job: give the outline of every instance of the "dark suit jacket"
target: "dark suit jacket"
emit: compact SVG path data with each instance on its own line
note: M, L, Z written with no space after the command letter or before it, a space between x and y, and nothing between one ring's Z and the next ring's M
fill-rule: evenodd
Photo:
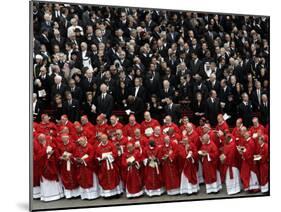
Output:
M146 92L144 86L140 86L139 91L138 89L137 97L141 98L143 100L141 101L146 101ZM131 95L135 96L135 92L136 88L134 86L131 91Z
M102 99L102 95L98 96L97 101L97 113L100 114L102 113L106 115L108 119L111 115L112 111L114 102L113 97L109 94L108 93L103 101Z
M78 100L78 101L81 106L82 100L82 91L80 87L76 86L75 87L73 92L69 86L67 89L67 90L71 92L73 98L77 100Z
M198 58L198 61L196 63L192 60L190 63L190 67L192 74L192 75L199 74L200 74L203 69L203 65L202 60L201 62Z
M62 83L59 90L57 89L57 85L55 84L52 86L51 95L52 100L54 100L55 95L58 94L60 94L63 98L65 93L65 92L67 88L67 87L66 85Z
M127 108L134 112L134 114L136 118L137 122L141 122L143 119L143 114L145 109L144 107L144 103L142 99L138 97L136 97L134 101L130 104L127 105Z
M262 103L260 106L260 108L261 122L264 126L265 125L269 122L269 107L270 109L268 102L266 108L265 105Z
M240 103L237 107L237 113L238 117L236 118L242 118L243 120L243 124L247 127L249 127L251 125L252 121L252 105L250 101L247 106L242 102L243 103Z
M63 110L64 114L65 114L69 117L68 118L71 122L78 121L79 121L80 116L79 111L79 104L78 100L74 99L72 99L72 104L69 104L68 101L64 102L63 106Z
M165 109L165 113L166 115L170 115L172 117L172 121L177 124L179 123L179 120L181 116L181 108L179 104L173 104L171 109L169 105L166 105L164 109Z
M206 117L209 121L212 126L215 126L217 123L217 116L220 112L220 103L218 98L215 99L213 103L212 102L210 97L209 97L206 102L205 109L205 113Z

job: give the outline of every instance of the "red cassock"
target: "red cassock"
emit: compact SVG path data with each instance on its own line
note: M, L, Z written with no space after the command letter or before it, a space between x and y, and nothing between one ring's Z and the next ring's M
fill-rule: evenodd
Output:
M119 122L117 122L114 126L112 125L108 125L107 130L107 135L114 136L115 136L116 130L121 129L122 130L123 129L123 125Z
M265 143L261 146L259 146L258 153L260 156L261 154L261 160L259 162L260 181L260 185L263 186L267 184L269 179L268 180L269 163L268 146L268 145L269 144Z
M202 144L200 151L206 151L209 155L209 161L207 156L203 156L201 159L202 163L203 174L204 180L206 184L211 184L217 181L217 168L219 153L218 149L214 142L211 141L207 144Z
M257 166L253 159L254 159L253 155L257 152L255 143L253 139L249 138L246 142L245 140L244 148L245 146L246 150L242 155L242 162L241 166L240 175L243 185L244 188L248 188L249 187L251 171L253 171L258 177L258 171Z
M67 127L69 130L69 135L72 136L74 135L76 130L75 129L74 124L70 121L69 120L64 124L58 124L57 127L60 132L64 127Z
M138 143L140 144L140 148L138 148L140 151L142 153L144 149L148 146L149 141L148 140L145 136L141 135L140 137L134 137L129 141L132 142L135 146L137 142Z
M119 185L120 180L119 175L119 171L115 161L111 162L113 163L108 162L108 160L101 160L99 164L98 172L98 176L99 182L103 189L106 190L111 190L117 188L115 187ZM117 150L113 143L112 144L109 140L105 145L101 143L97 146L97 151L96 158L100 158L101 159L103 154L105 153L106 154L111 153L114 160L117 158Z
M239 168L238 165L238 159L239 157L235 142L233 137L231 142L229 143L224 143L224 145L222 149L222 153L226 156L225 160L220 164L221 172L221 178L223 182L225 179L226 174L228 167L229 169L230 179L233 179L233 172L232 168L234 167Z
M175 123L170 123L172 124L164 124L162 127L162 131L165 131L169 129L169 128L173 128L174 130L174 132L178 133L176 134L181 134L181 132L179 128Z
M178 151L177 144L173 143L168 144L170 145L166 145L166 144L160 148L159 157L161 161L162 175L166 190L169 190L179 188L180 184L180 179L179 170L178 170L176 158L178 154ZM167 156L165 155L168 155L168 158L164 160L163 157Z
M94 125L92 123L88 122L87 123L83 125L83 128L84 130L89 132L92 136L96 136L96 129Z
M96 126L96 134L100 133L105 134L107 134L107 131L108 125L105 123L99 125L98 123Z
M46 135L56 135L57 133L57 129L56 125L52 122L45 123L41 122L40 122L37 127L37 130L38 134L42 133Z
M94 159L95 153L94 149L91 144L87 143L85 146L77 145L75 148L74 156L76 159L80 158L84 159L85 163L80 163L76 162L77 176L77 181L80 186L81 187L85 189L93 187L94 184L93 179L93 173L95 169L94 164Z
M56 148L55 145L47 140L45 145L38 143L38 145L36 145L36 152L34 157L36 162L38 162L38 173L40 177L40 180L42 176L43 177L48 180L53 181L58 181L58 168L57 163L58 153ZM54 151L54 152L48 159L48 156L46 152L48 146L52 147Z
M197 184L198 178L197 179L198 163L198 154L196 146L192 143L189 143L189 145L187 149L184 145L179 145L179 153L180 159L182 162L183 166L182 170L184 174L188 180L191 184ZM192 157L188 158L187 157L190 151L192 152Z
M191 143L196 146L197 149L200 149L201 147L201 142L199 136L199 135L194 129L191 133L187 133L186 135L188 138L189 143Z
M249 131L251 135L252 135L259 132L262 134L264 134L264 126L260 124L259 123L258 127L252 126Z
M203 131L203 127L199 126L196 128L196 130L197 132L200 137L204 134Z
M94 144L94 135L90 132L87 130L83 128L84 129L78 132L79 131L75 130L75 134L72 136L75 142L76 142L78 138L82 137L86 137L88 142L93 146Z
M141 124L141 132L144 133L147 128L152 128L153 130L156 126L160 126L159 122L155 119L152 119L149 121L144 120Z
M35 138L33 141L33 186L36 187L36 186L40 186L40 179L41 175L40 170L41 172L40 161L43 154L44 156L44 147L43 149Z
M217 123L216 130L217 131L221 131L225 134L229 133L229 127L226 121L222 122L224 123L218 124ZM225 135L220 136L220 138L217 134L215 137L216 141L214 142L220 146L217 147L221 147L223 146L224 136Z
M186 131L186 124L181 124L180 128L180 132L184 131L185 129ZM196 130L196 127L193 123L189 122L190 125L191 123L193 130Z
M59 162L59 164L60 174L63 186L67 189L71 190L76 188L79 186L77 182L77 174L75 162L73 154L75 153L76 146L74 143L70 142L66 143L68 144L59 143L57 147L59 157L61 157L64 153L65 152L72 154L70 157L70 162L71 164L68 170L67 165L67 161L65 160L60 159Z
M153 135L149 137L149 140L151 140L155 141L155 145L159 147L163 146L164 144L164 135L160 134L162 135L157 135L153 134Z
M137 123L136 123L133 125L132 126L129 122L128 124L124 126L123 131L123 135L125 136L134 137L134 133L136 129L141 129L141 125Z
M124 184L126 188L130 194L134 194L139 192L141 191L143 186L141 173L140 171L141 155L139 151L135 149L134 151L130 153L131 152L126 151L122 156L122 176ZM134 162L132 163L130 162L131 158L133 160L134 158Z
M159 151L161 150L157 147L148 147L144 150L143 157L143 158L147 160L147 163L145 167L144 168L144 184L146 189L149 190L154 190L162 188L163 185L162 176L160 172L159 155ZM152 160L152 158L154 158L153 160L156 164L157 162L157 166L150 166L150 164Z
M217 136L213 130L210 130L208 133L208 134L210 137L210 139L217 147L219 149L221 145L220 140L217 139Z
M181 142L181 137L182 139L181 135L175 132L171 135L169 135L170 139L170 141L177 144L177 142L178 144L180 140Z

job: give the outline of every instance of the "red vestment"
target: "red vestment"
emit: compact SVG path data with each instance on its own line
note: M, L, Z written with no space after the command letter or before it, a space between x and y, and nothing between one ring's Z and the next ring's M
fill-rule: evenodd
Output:
M77 158L75 159L84 157L85 159L84 158L85 163L80 163L76 162L77 176L77 181L80 186L85 189L93 187L94 184L93 179L93 173L95 169L94 164L94 159L95 153L94 148L90 145L92 144L87 143L86 146L77 145L75 148L74 157ZM85 156L87 155L88 157Z
M126 188L130 194L134 194L139 192L141 191L143 186L142 181L141 173L140 171L141 165L140 167L141 161L141 155L139 151L135 149L134 151L130 153L131 152L126 151L122 156L122 176L124 184ZM129 162L130 158L134 158L134 162L133 163Z
M141 129L141 125L136 122L134 125L131 125L129 122L128 124L124 126L123 131L123 135L131 137L134 137L134 133L136 129Z
M159 156L159 150L161 150L157 147L146 147L143 154L143 158L147 160L147 163L145 167L144 168L144 184L146 189L149 190L154 190L162 188L163 185L162 178L160 171ZM150 162L152 161L152 158L154 158L153 160L156 164L157 162L157 166L150 166Z
M57 133L57 129L56 125L52 122L45 123L41 122L40 122L37 127L37 130L38 134L42 133L46 135L56 135Z
M200 151L206 151L209 155L209 159L208 156L202 156L201 161L202 159L202 164L203 174L204 180L206 184L211 184L217 181L217 168L219 153L218 149L214 142L211 141L207 144L202 144Z
M64 153L65 152L72 154L70 157L70 161L71 165L70 166L70 170L67 169L67 161L65 160L59 159L59 164L60 174L63 186L67 189L71 190L77 188L78 186L77 180L76 177L76 170L75 161L73 155L75 151L76 147L77 146L73 143L69 141L67 144L59 143L57 147L59 157L61 157Z
M198 155L196 146L192 143L189 143L189 147L187 148L186 149L185 145L179 145L179 151L180 159L182 162L183 166L182 170L185 176L191 184L197 184L198 178L197 180L198 162ZM193 152L192 153L191 157L187 158L187 157L189 154L189 152Z
M151 140L155 141L155 145L159 147L163 146L164 144L164 135L160 134L161 135L157 135L153 134L153 135L149 137L149 140Z
M121 131L123 129L123 125L119 122L117 122L114 126L112 125L108 125L107 130L107 135L111 136L115 136L116 132L116 130L120 129Z
M165 131L169 129L169 128L173 128L174 130L174 132L178 133L176 134L181 134L181 132L178 126L174 123L169 123L171 124L164 124L162 127L162 131Z
M263 186L267 184L269 179L268 180L269 164L268 146L267 142L266 144L265 142L261 147L259 144L258 154L261 155L261 160L259 162L259 171L260 181L260 185Z
M244 188L248 188L249 187L251 171L257 174L258 177L258 172L256 162L253 161L254 157L253 157L256 152L256 147L255 143L253 139L250 138L246 140L244 146L246 149L246 151L242 153L242 161L240 173L242 183Z
M186 135L188 138L188 140L191 144L192 142L194 146L195 145L197 149L200 149L201 147L201 142L198 134L194 129L191 133L187 133Z
M159 155L160 161L161 159L161 164L163 180L165 185L166 190L169 190L179 188L180 184L180 179L179 170L178 170L176 158L178 154L178 151L177 144L171 142L169 145L164 144L160 149ZM165 159L162 158L166 156L169 156Z
M239 156L237 150L236 145L234 139L231 139L233 140L229 143L224 143L224 145L222 149L222 153L225 155L225 159L224 160L221 164L221 178L223 182L225 180L226 172L229 167L230 179L233 179L233 172L232 168L234 167L239 168L238 166L238 162L237 160Z
M119 174L118 165L117 167L116 161L110 162L106 159L102 160L100 160L99 164L98 175L99 182L103 189L104 190L110 190L114 189L118 186L120 181ZM96 156L98 159L102 159L102 155L105 153L111 153L111 154L114 159L114 161L117 157L117 150L113 143L109 141L105 144L105 145L101 143L97 146L97 152Z
M141 124L141 132L144 133L147 128L152 128L153 130L156 126L160 126L159 122L155 119L152 119L149 121L144 120Z
M105 134L107 134L107 131L108 125L105 123L99 125L98 123L96 126L96 134L100 133Z

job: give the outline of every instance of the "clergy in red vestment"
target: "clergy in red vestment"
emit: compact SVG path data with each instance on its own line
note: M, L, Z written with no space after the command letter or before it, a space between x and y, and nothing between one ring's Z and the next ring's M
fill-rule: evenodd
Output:
M57 146L59 158L59 163L60 175L62 183L64 190L64 194L66 198L70 198L80 196L79 187L76 177L76 169L74 157L74 153L76 148L76 145L70 141L70 138L68 134L62 134L61 137L61 141Z
M81 136L83 137L78 138L77 142L78 144L75 149L74 155L76 164L77 174L77 181L79 185L79 187L81 199L95 199L99 197L100 196L99 185L97 176L95 172L95 167L94 158L96 153L94 149L91 144L87 142L87 138L85 136Z
M152 135L153 131L153 130L155 127L160 125L159 123L156 119L152 119L150 113L151 112L146 111L144 114L144 120L141 124L141 132L145 134L148 137Z
M260 184L261 192L265 193L268 192L269 188L268 190L269 178L268 179L269 170L269 161L268 148L268 144L264 141L264 137L263 136L259 136L258 141L259 145L257 153L257 155L254 155L254 160L258 161L259 169L260 180Z
M36 155L35 153L36 161L37 159L39 164L38 166L38 170L40 177L40 197L41 201L50 201L57 200L63 197L64 196L61 183L59 182L58 173L57 160L58 156L57 151L54 145L48 140L44 134L39 134L38 139L39 145L37 146L38 148Z
M162 175L164 183L164 185L168 195L174 195L179 194L180 180L180 178L176 159L178 152L177 144L170 142L170 137L165 135L164 140L164 144L160 149L159 155L162 171Z
M186 130L187 124L191 124L194 130L196 130L196 128L194 124L190 122L189 123L189 118L187 116L183 116L183 117L180 122L181 122L180 131L181 133L182 131L182 136L185 136L186 134Z
M38 134L42 133L46 135L56 135L57 133L57 129L56 125L52 122L50 121L50 117L46 114L42 114L41 117L41 121L38 125L37 128L37 132Z
M170 139L171 142L177 144L178 144L181 139L181 135L175 132L174 128L170 127L172 128L169 128L167 134L165 135L168 135Z
M153 134L149 137L149 140L154 140L154 141L156 145L156 146L160 147L164 145L164 135L162 133L161 128L160 126L156 126L154 129L154 130Z
M115 137L116 135L116 130L120 129L121 130L123 129L123 125L120 123L118 118L114 115L113 114L110 118L110 123L107 128L107 134L111 139Z
M253 139L256 139L258 136L258 132L261 132L259 133L264 134L264 127L263 125L259 123L259 121L257 117L254 117L252 120L253 125L249 130L250 133Z
M179 145L179 154L183 164L183 168L181 172L180 189L180 194L189 194L196 193L200 190L198 176L197 172L198 170L198 155L196 146L191 142L190 143L188 137L184 137L182 140L181 145Z
M117 152L116 148L112 142L108 140L108 138L106 134L102 134L101 137L101 142L97 147L97 153L96 157L99 162L98 176L99 180L101 193L100 193L102 197L109 197L118 195L122 193L123 191L120 179L118 167L116 163Z
M167 134L168 130L171 128L173 128L175 132L175 133L180 134L181 134L180 131L180 130L176 124L172 122L172 117L170 115L166 115L168 116L165 116L164 121L164 123L162 127L163 134Z
M240 175L243 185L244 190L247 191L253 192L257 192L260 187L259 185L258 176L258 170L257 163L254 159L254 155L255 155L257 151L256 146L254 141L251 137L250 133L247 131L244 135L244 145L242 146L237 146L238 152L240 153L242 160Z
M129 122L128 124L124 126L123 131L124 136L133 137L134 135L135 129L141 129L141 125L138 123L137 123L134 115L130 115L129 118Z
M78 138L85 136L87 138L87 142L91 144L92 146L94 142L93 140L93 136L89 130L85 129L84 128L78 121L75 121L74 124L75 133L73 137L76 142Z
M204 134L201 139L202 145L198 153L200 155L202 164L203 173L204 181L206 185L206 193L215 193L219 192L222 188L220 174L217 165L218 165L219 153L218 149L214 142L210 140L210 136L208 134Z
M160 151L159 147L156 146L155 142L151 139L147 148L145 148L143 155L144 173L144 187L146 195L151 196L159 196L164 193L163 182L163 181L160 168L159 151Z
M99 133L106 134L107 132L108 125L107 123L106 116L102 114L101 114L97 117L96 122L97 122L96 127L96 131L97 135Z
M210 138L211 141L214 142L214 143L219 149L220 145L220 144L218 140L217 141L217 136L213 129L211 128L210 124L205 124L202 129L203 129L202 132L203 133L202 136L205 134L208 134Z
M141 174L140 169L141 168L140 164L141 160L141 156L140 152L136 149L134 147L133 143L129 142L127 145L126 150L122 156L122 164L124 184L127 198L139 197L139 196L143 195L143 186Z
M219 147L222 147L223 146L224 138L224 134L225 136L228 132L229 134L229 127L222 114L218 114L217 119L218 123L215 130L216 138L216 142L214 142L219 144Z
M233 136L231 134L227 134L225 137L223 145L222 152L220 155L221 167L221 173L223 181L225 180L227 194L231 195L234 194L239 193L241 190L240 183L241 185L240 175L238 167L238 161L237 163L238 153L235 141Z
M58 126L59 130L60 129L66 126L67 128L68 126L69 132L69 133L72 137L75 133L74 124L70 121L68 119L67 115L62 115L61 118L60 122Z
M88 119L87 115L82 115L80 121L81 119L81 123L84 129L92 134L90 135L92 136L96 136L96 131L95 127Z
M203 133L203 129L205 125L206 123L207 125L207 121L205 117L202 117L199 121L199 125L196 129L197 132L200 137L205 133Z
M235 141L235 142L239 140L240 136L240 130L243 126L243 122L242 118L238 118L236 121L236 126L233 128L232 133L233 137L234 135Z
M40 170L40 157L42 149L37 139L38 135L35 135L33 139L33 198L36 199L40 198L41 197L40 184L40 179L41 175Z
M186 135L184 136L188 137L188 141L189 143L193 143L193 145L195 145L197 149L200 149L201 146L201 142L198 134L196 130L195 131L192 125L193 124L188 123L186 126Z
M134 144L135 148L136 148L140 151L141 155L143 151L148 145L148 141L147 137L141 134L141 130L140 129L136 129L135 132L134 138L133 136L130 141Z

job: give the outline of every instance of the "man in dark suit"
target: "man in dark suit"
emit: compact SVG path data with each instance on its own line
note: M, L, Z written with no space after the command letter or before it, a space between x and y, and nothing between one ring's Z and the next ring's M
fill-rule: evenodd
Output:
M206 83L206 85L208 89L209 93L211 90L214 90L218 93L220 89L220 85L216 78L216 74L214 73L212 73L209 78L209 79Z
M260 107L260 113L261 119L260 119L262 124L264 125L268 124L269 120L269 105L268 98L266 94L263 94L261 98L262 98L262 101Z
M90 69L87 69L85 73L85 77L82 80L81 84L83 93L87 92L88 91L92 91L93 85L95 82L96 84L96 79L94 78L93 73Z
M155 68L156 68L155 64L150 63L150 69L147 74L146 76L145 83L145 87L146 87L148 91L149 89L148 96L150 98L152 94L156 94L157 95L159 94L159 90L161 86L160 81L160 76L158 72L156 72Z
M249 97L247 93L243 93L242 95L242 99L243 101L238 105L237 110L238 117L236 118L242 118L243 120L243 124L247 127L249 127L252 123L252 105L250 101L249 102Z
M72 96L71 92L67 91L65 92L66 100L63 105L63 113L67 115L67 116L71 122L78 121L79 121L80 114L79 113L79 104L78 100L72 98Z
M71 92L73 98L79 101L80 106L81 105L82 99L82 91L80 87L76 86L75 81L74 79L70 79L68 82L68 86L67 90Z
M160 91L160 98L162 102L165 102L165 99L169 97L173 97L174 95L174 88L170 86L170 82L168 80L164 80L163 83L163 87Z
M52 100L54 100L54 98L56 94L61 94L59 95L64 96L65 90L66 92L67 86L63 83L62 82L62 77L60 75L56 75L54 78L54 80L55 84L52 86L51 95Z
M220 83L219 96L220 101L225 103L227 101L227 97L231 94L231 91L228 85L227 84L226 79L222 79Z
M206 117L209 121L211 125L211 126L215 126L217 123L217 116L220 112L220 103L218 97L217 99L217 94L215 90L211 90L209 99L207 98L205 107L205 111Z
M129 95L126 102L127 102L127 109L128 109L135 115L137 122L139 122L140 123L143 119L143 114L145 110L145 106L144 103L141 98L132 96L133 95Z
M203 63L202 61L198 59L198 56L196 52L192 52L192 59L190 63L190 68L192 75L199 74L202 72L203 68Z
M177 124L179 123L179 120L181 116L181 108L179 104L174 104L172 98L173 97L168 97L166 101L167 104L164 109L165 109L165 115L170 115L172 117L172 121Z
M134 81L134 86L132 90L131 91L131 95L135 97L138 97L142 99L142 101L146 101L146 94L145 89L141 83L140 78L136 77Z
M252 104L253 102L253 107L254 111L258 111L260 110L260 106L262 101L261 102L263 92L261 87L261 83L258 81L256 81L255 85L255 89L252 93L251 98Z
M33 93L33 99L32 97L33 103L33 120L38 122L39 121L40 121L42 106L40 100L37 99L37 94L35 93Z
M101 94L97 99L97 104L96 113L97 111L98 115L100 114L104 114L108 119L111 116L114 102L113 97L109 94L107 94L107 90L108 88L105 84L101 84L100 88Z

